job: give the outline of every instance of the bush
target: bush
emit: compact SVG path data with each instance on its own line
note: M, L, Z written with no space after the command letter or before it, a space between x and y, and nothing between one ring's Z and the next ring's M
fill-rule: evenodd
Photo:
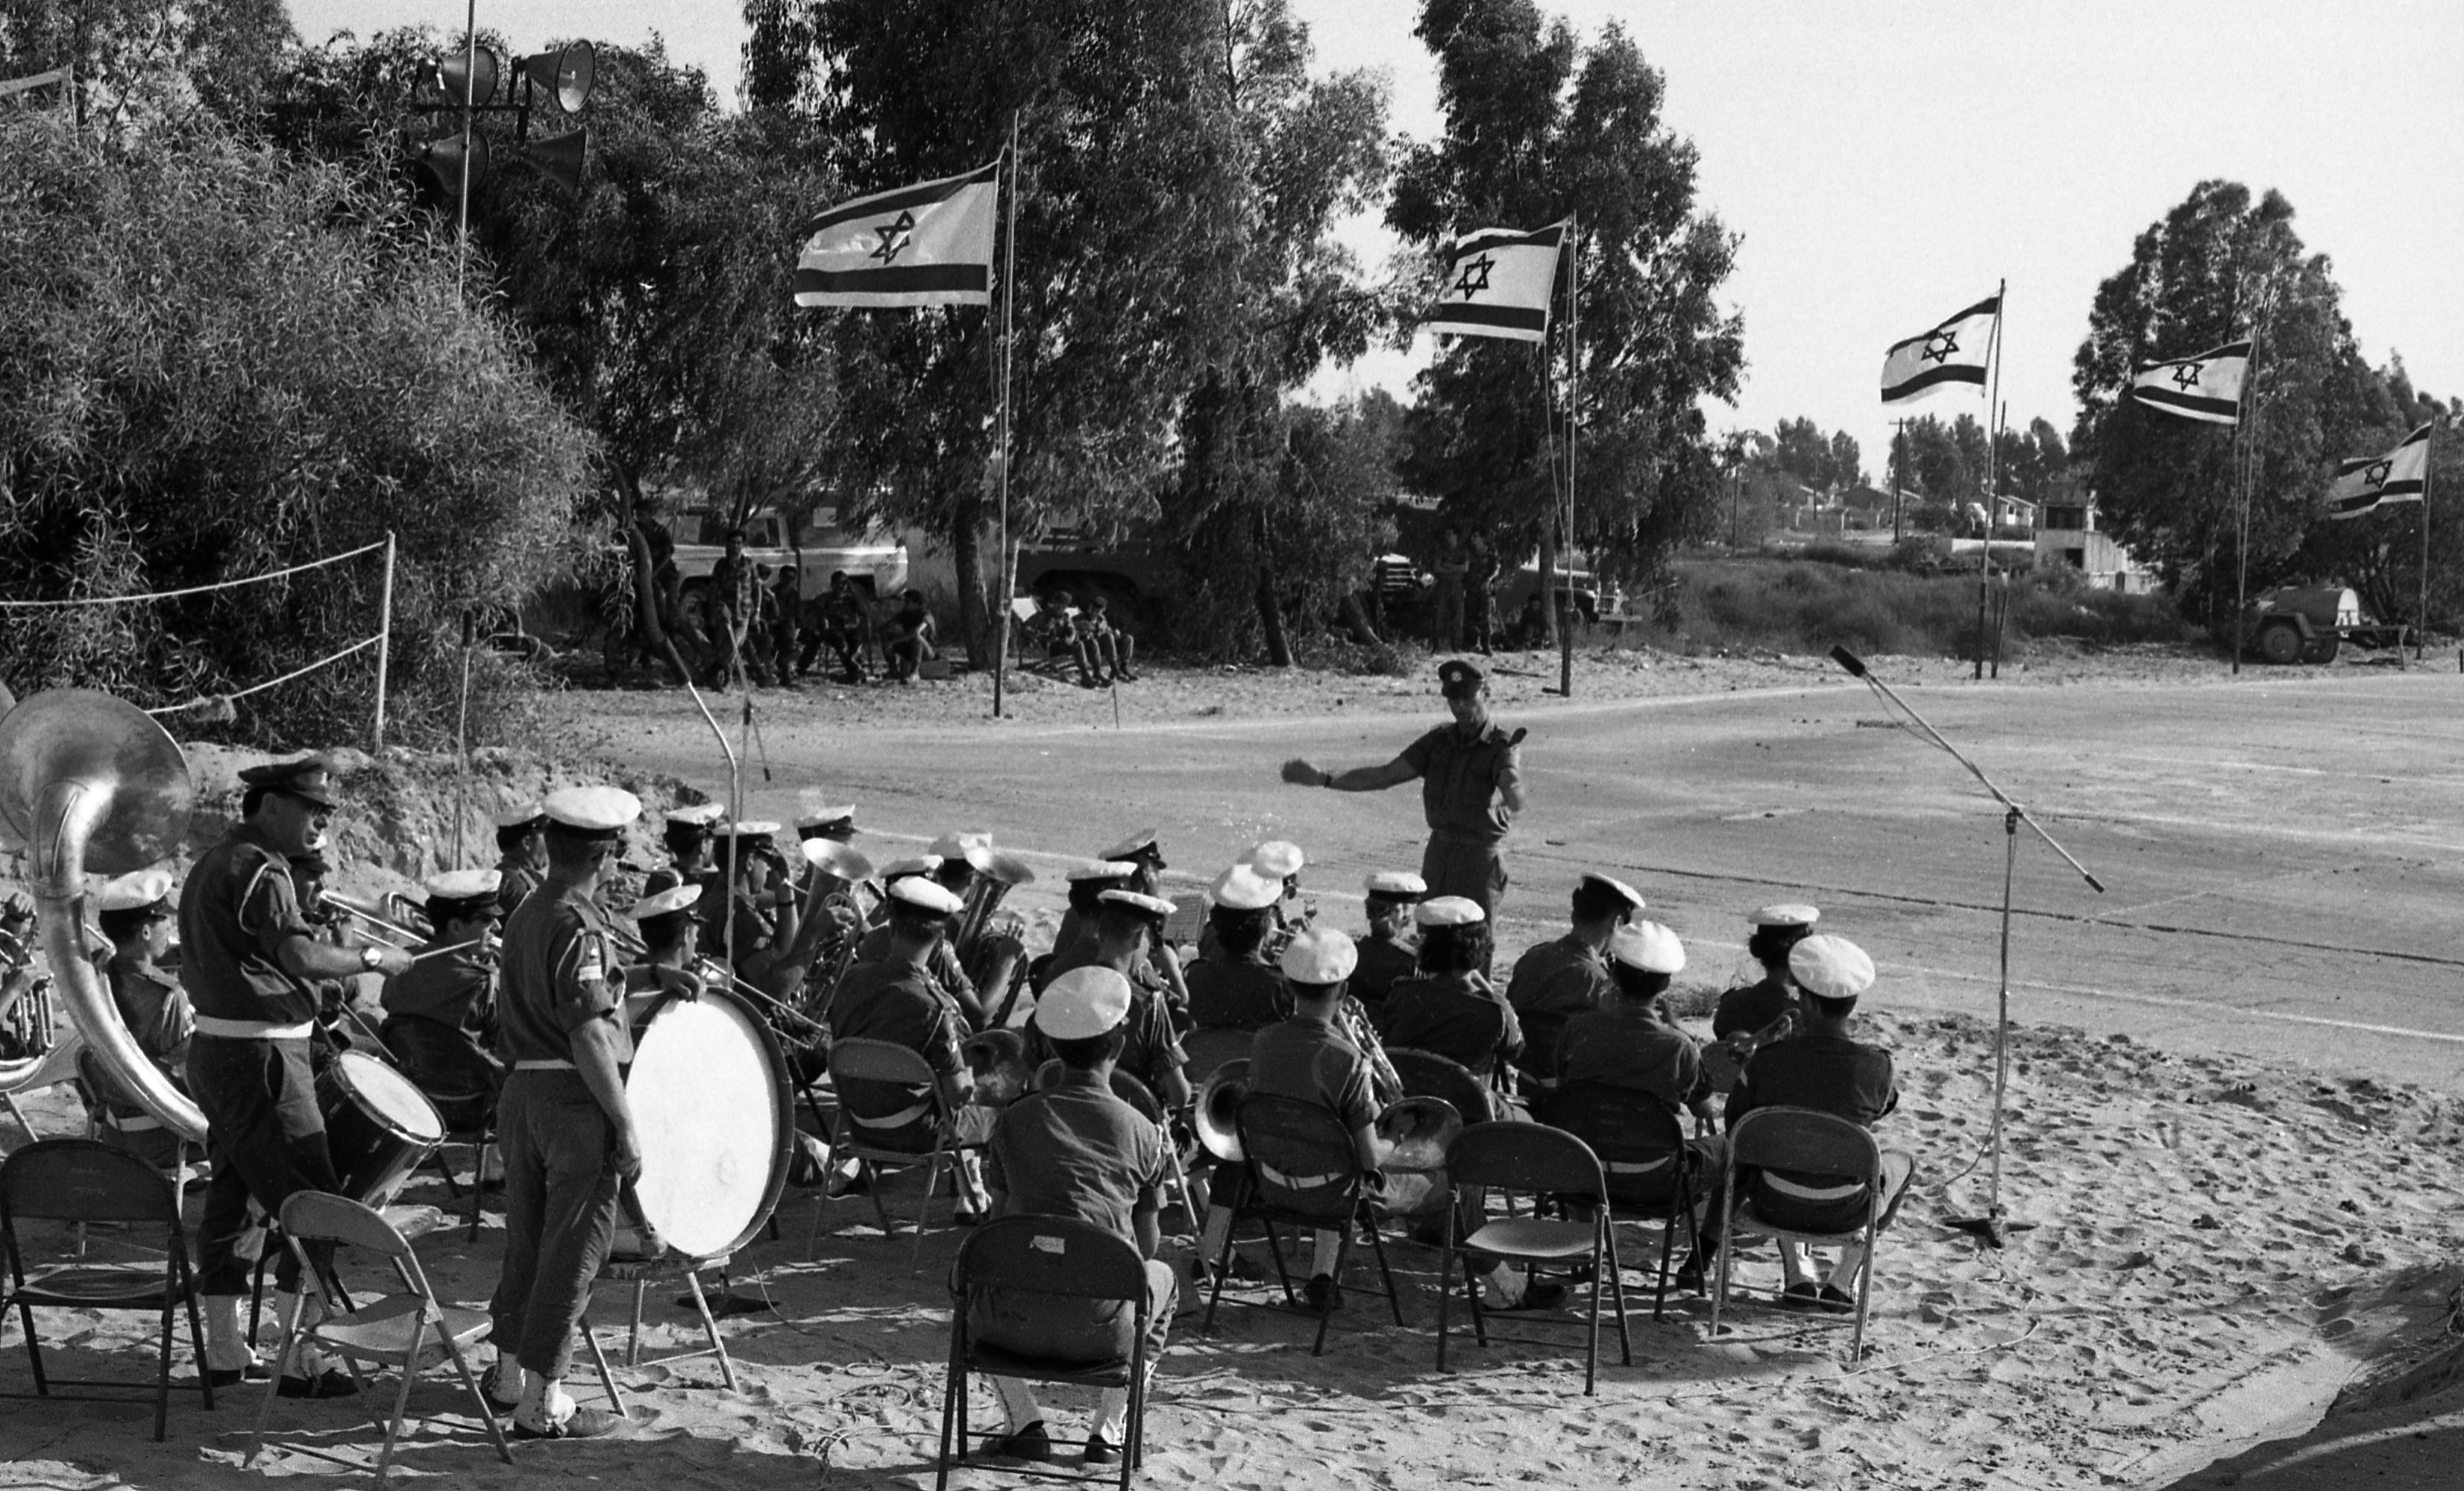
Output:
M1789 652L1820 652L1837 645L1858 651L1908 655L1973 655L1977 626L1977 583L1973 575L1928 576L1805 560L1727 560L1678 565L1685 625L1669 639L1681 646L1771 649ZM2101 646L2183 640L2189 632L2165 597L2084 590L2070 573L2048 583L2023 578L2010 582L2006 647L2032 639L2066 638Z

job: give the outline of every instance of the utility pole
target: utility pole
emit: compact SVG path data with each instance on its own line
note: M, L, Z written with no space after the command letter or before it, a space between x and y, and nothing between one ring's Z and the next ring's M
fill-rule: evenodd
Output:
M1904 484L1904 452L1906 421L1903 416L1898 421L1893 449L1891 469L1892 472L1893 540L1895 548L1903 539L1902 493Z

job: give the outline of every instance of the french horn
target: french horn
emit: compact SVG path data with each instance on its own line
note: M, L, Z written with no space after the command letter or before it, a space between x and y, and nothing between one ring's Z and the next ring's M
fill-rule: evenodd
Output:
M208 1132L204 1114L143 1053L122 1020L84 942L84 881L87 874L118 874L142 869L172 857L185 838L193 807L194 782L181 747L153 718L123 701L93 690L57 690L36 694L0 715L0 816L30 848L38 927L60 998L88 1047L132 1099L181 1138L202 1145Z

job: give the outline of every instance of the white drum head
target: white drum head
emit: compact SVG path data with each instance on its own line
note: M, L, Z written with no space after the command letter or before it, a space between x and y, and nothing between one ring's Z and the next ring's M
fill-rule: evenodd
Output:
M406 1137L431 1144L442 1141L447 1130L435 1107L408 1078L387 1063L363 1053L348 1050L336 1056L337 1079L370 1116Z
M740 1001L713 993L697 1000L671 999L640 1029L626 1088L643 1151L643 1173L634 1190L644 1215L669 1246L689 1257L705 1258L730 1254L757 1230L783 1183L790 1113L773 1040Z

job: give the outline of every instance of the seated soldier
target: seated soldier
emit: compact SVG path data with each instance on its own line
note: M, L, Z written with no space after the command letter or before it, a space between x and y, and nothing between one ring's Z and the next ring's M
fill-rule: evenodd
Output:
M159 964L169 951L177 912L170 900L174 880L167 870L150 869L121 876L105 884L95 897L98 923L114 949L104 972L115 1008L141 1050L181 1092L187 1091L184 1072L195 1017L176 976ZM90 1047L79 1061L79 1074L99 1098L101 1135L160 1170L176 1164L180 1140L94 1058Z
M1828 1113L1868 1128L1898 1106L1892 1061L1887 1050L1853 1040L1849 1029L1859 998L1874 982L1874 964L1860 949L1842 937L1818 934L1798 942L1790 954L1789 970L1805 1001L1804 1033L1761 1045L1746 1063L1725 1109L1728 1129L1756 1107L1795 1107ZM1769 1221L1796 1229L1841 1232L1861 1228L1869 1200L1865 1185L1837 1177L1771 1171L1739 1177L1742 1193ZM1866 1261L1861 1244L1848 1244L1829 1275L1817 1283L1813 1276L1812 1249L1783 1243L1784 1302L1842 1312L1854 1308L1854 1287ZM1884 1151L1881 1220L1887 1224L1903 1197L1915 1165L1911 1155Z
M1613 933L1644 909L1643 897L1626 883L1599 873L1585 873L1573 891L1568 933L1531 948L1519 957L1509 977L1506 997L1528 1039L1521 1064L1524 1077L1541 1085L1552 1081L1559 1035L1573 1017L1601 1006L1612 986L1604 954Z
M1158 1260L1160 1193L1170 1168L1169 1142L1160 1128L1112 1094L1111 1074L1129 1035L1133 997L1128 981L1111 969L1089 964L1055 978L1036 1013L1066 1074L1056 1086L1023 1098L1001 1112L985 1153L985 1177L998 1217L1054 1217L1081 1221L1133 1243L1146 1259L1149 1324L1144 1350L1149 1382L1165 1348L1177 1288L1172 1268ZM1130 1353L1134 1318L1127 1305L974 1290L966 1304L970 1332L981 1341L1018 1352L1070 1361L1100 1361ZM985 1444L991 1454L1034 1461L1050 1460L1053 1450L1042 1411L1025 1380L992 1376L1005 1414L1005 1432ZM1125 1449L1129 1394L1124 1388L1103 1390L1083 1454L1088 1464L1112 1463Z
M644 950L641 962L622 968L626 1000L626 1020L629 1026L662 997L671 993L697 998L706 989L697 968L699 925L693 912L697 897L696 887L678 886L647 894L632 904L625 915L634 923L642 938Z
M1302 896L1300 873L1307 860L1298 844L1283 840L1269 840L1252 846L1247 861L1254 873L1278 885L1278 900L1272 909L1273 929L1269 935L1270 948L1278 957L1282 949L1282 935L1309 919L1314 910Z
M1366 877L1364 906L1369 933L1357 942L1358 964L1350 982L1350 994L1375 1018L1395 980L1412 976L1417 971L1418 944L1411 932L1414 908L1427 896L1426 882L1416 873L1379 870Z
M1067 901L1054 938L1051 954L1033 982L1039 993L1067 964L1071 967L1091 959L1087 955L1092 947L1101 896L1106 890L1129 888L1138 867L1126 862L1096 861L1073 866L1065 872Z
M930 964L962 902L927 876L911 873L889 883L882 954L848 970L825 1017L832 1041L867 1038L916 1050L935 1072L958 1142L979 1142L991 1130L992 1111L968 1103L972 1079L957 1047L964 1028L932 977ZM858 1080L842 1084L837 1095L849 1119L869 1144L929 1153L935 1140L929 1094L899 1085ZM961 1216L981 1217L988 1208L971 1151L959 1155Z
M543 881L547 866L545 836L548 821L543 801L533 800L504 809L495 816L495 837L500 852L498 890L499 917L509 917L523 899Z
M1662 998L1686 960L1683 945L1670 928L1644 920L1615 932L1609 939L1607 964L1612 993L1599 1008L1573 1015L1561 1031L1554 1064L1557 1088L1611 1087L1645 1095L1676 1113L1690 1111L1702 1124L1712 1120L1711 1086L1698 1043L1668 1018ZM1719 1245L1721 1231L1712 1195L1726 1163L1726 1142L1714 1134L1691 1139L1698 1213L1711 1211L1702 1228L1703 1250L1683 1262L1678 1276L1688 1286L1698 1283Z
M862 590L844 570L833 572L826 595L808 603L809 631L800 662L808 669L820 647L826 644L839 659L840 681L853 685L866 681L861 660L870 624L870 612Z
M1762 967L1764 977L1752 984L1727 991L1718 1001L1713 1020L1713 1038L1724 1045L1731 1073L1761 1044L1785 1035L1794 1028L1800 1009L1789 972L1790 953L1808 936L1820 916L1816 908L1804 905L1775 905L1758 909L1749 919L1753 928L1747 946L1748 954Z
M425 881L426 910L432 932L410 968L385 980L380 1001L388 1019L423 1019L457 1032L481 1051L494 1045L496 953L495 941L502 917L501 872L492 869L447 872Z
M1377 1129L1378 1115L1367 1058L1340 1031L1337 1013L1356 959L1356 949L1348 935L1331 929L1311 929L1298 933L1285 951L1280 965L1294 1002L1291 1018L1261 1030L1253 1040L1248 1092L1316 1103L1333 1111L1353 1137L1356 1162L1373 1175L1372 1205L1379 1217L1420 1216L1443 1208L1447 1194L1428 1186L1426 1175L1381 1172L1395 1148ZM1566 1289L1553 1283L1529 1287L1523 1274L1500 1264L1486 1276L1485 1294L1489 1308L1544 1310L1563 1302ZM1340 1288L1331 1274L1340 1239L1331 1230L1315 1232L1307 1297L1312 1308L1323 1311L1340 1306ZM1205 1263L1220 1257L1233 1219L1221 1171L1199 1250Z
M888 663L887 677L901 682L913 682L923 662L936 659L935 625L921 590L910 587L902 595L901 607L884 626L884 648Z
M1452 1060L1509 1094L1512 1090L1509 1063L1524 1050L1524 1037L1516 1014L1481 971L1490 955L1489 931L1479 904L1463 897L1436 897L1419 905L1415 917L1422 937L1417 975L1393 984L1378 1015L1376 1029L1385 1046L1422 1050Z
M1265 942L1272 929L1272 910L1281 896L1281 884L1259 875L1248 865L1238 865L1219 876L1211 889L1213 899L1203 954L1185 970L1190 1018L1197 1028L1257 1031L1285 1018L1289 1011L1281 974L1265 960Z
M1174 1030L1169 1012L1170 985L1156 966L1163 924L1173 909L1170 902L1126 889L1103 891L1092 944L1052 966L1047 991L1079 967L1103 967L1120 975L1132 984L1132 998L1120 1029L1122 1038L1115 1060L1116 1068L1144 1084L1167 1112L1187 1107L1193 1095L1184 1068L1188 1060ZM1037 1015L1029 1018L1026 1044L1029 1061L1037 1068L1059 1053L1043 1023L1040 1001Z
M1137 676L1131 669L1135 647L1135 637L1115 625L1110 613L1109 599L1098 593L1091 598L1079 619L1090 660L1098 670L1118 681L1134 682Z
M1078 611L1068 591L1053 591L1037 596L1035 611L1024 625L1028 644L1047 658L1067 659L1074 666L1076 681L1083 687L1098 688L1103 680L1096 670L1093 653L1077 625Z
M953 943L946 936L937 943L930 955L926 971L935 990L949 1004L965 1033L982 1029L986 1019L983 1003ZM938 854L930 853L890 862L879 869L885 890L901 879L921 877L948 890L942 877L944 863ZM886 899L874 911L878 921L861 937L854 954L858 963L872 961L884 955L889 945L888 918L891 909Z

